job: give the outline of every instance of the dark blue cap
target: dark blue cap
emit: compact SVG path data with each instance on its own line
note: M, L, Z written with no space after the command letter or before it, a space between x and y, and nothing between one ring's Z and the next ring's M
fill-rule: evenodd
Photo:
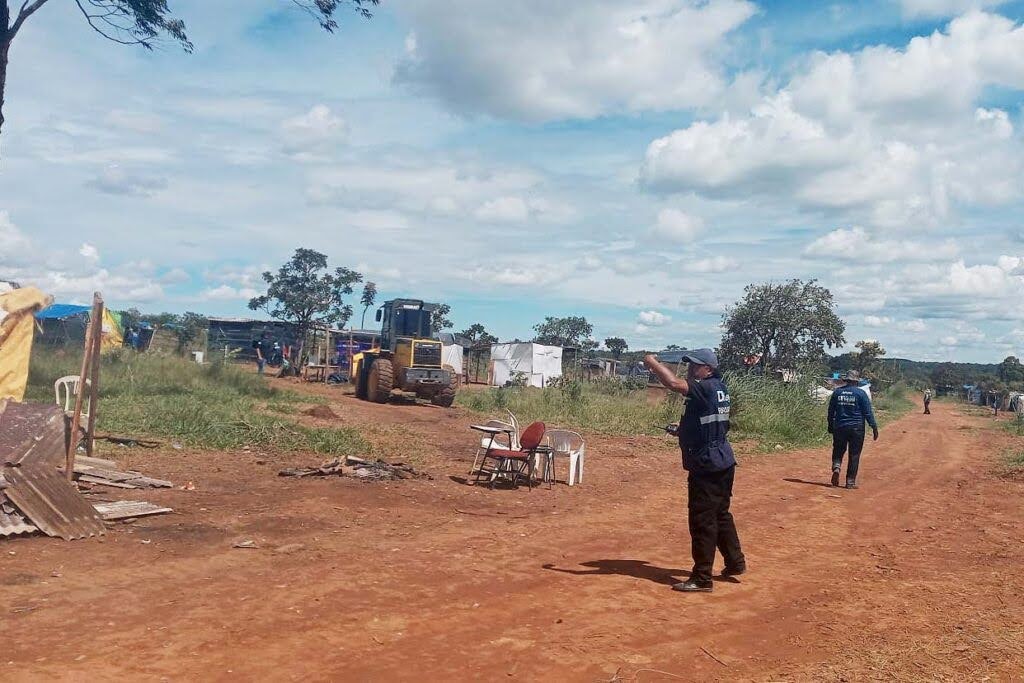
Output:
M682 357L682 360L691 363L708 366L714 369L718 369L718 360L713 350L708 348L704 348L687 351Z

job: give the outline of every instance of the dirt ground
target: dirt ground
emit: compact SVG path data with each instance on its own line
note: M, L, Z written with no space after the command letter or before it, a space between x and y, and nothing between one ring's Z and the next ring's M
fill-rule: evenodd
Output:
M689 569L684 480L677 451L668 439L590 437L583 485L495 491L463 484L476 445L468 413L425 406L375 406L320 386L337 418L303 417L312 424L330 422L359 426L393 453L407 452L434 479L373 484L338 478L296 480L275 476L281 466L319 464L321 456L127 449L106 450L122 463L195 490L101 491L100 499L138 498L172 506L176 513L113 526L105 537L68 543L40 536L0 541L0 680L416 680L697 681L1024 680L1024 483L1000 476L997 464L1011 437L949 403L934 402L932 416L915 413L885 428L879 442L866 446L859 491L824 487L829 461L824 449L743 456L733 506L751 571L737 580L719 581L713 594L685 595L669 590ZM239 540L254 540L258 548L233 548Z

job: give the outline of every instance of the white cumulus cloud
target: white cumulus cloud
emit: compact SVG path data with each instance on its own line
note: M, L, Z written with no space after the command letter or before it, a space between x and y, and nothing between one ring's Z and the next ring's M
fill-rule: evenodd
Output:
M605 0L574 2L475 0L453 0L441 11L429 0L408 0L399 7L409 15L416 30L405 43L407 52L396 68L395 80L437 97L459 113L478 113L534 121L569 118L588 118L610 113L687 108L708 104L727 88L721 62L726 53L725 39L757 11L756 5L745 0L638 0L627 3Z
M655 310L641 311L637 317L638 324L648 327L659 327L664 325L671 321L670 317Z
M652 236L675 242L684 243L690 242L703 230L703 221L699 216L695 216L678 209L666 208L658 212L656 222L651 229Z

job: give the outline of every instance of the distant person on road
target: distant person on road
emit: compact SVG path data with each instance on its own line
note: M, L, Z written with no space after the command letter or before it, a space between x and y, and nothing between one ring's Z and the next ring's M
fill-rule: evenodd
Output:
M840 474L844 454L848 451L849 456L846 475L846 489L856 489L860 458L865 437L865 422L872 427L873 441L878 439L878 429L870 400L864 390L859 388L860 376L856 370L850 370L844 377L845 385L834 390L829 403L828 412L828 431L833 437L831 486L838 487L840 482Z
M730 397L718 371L717 357L711 349L698 349L682 355L682 360L688 363L686 379L680 378L652 354L644 356L644 365L671 391L684 395L687 399L677 432L682 455L683 466L688 472L688 515L693 567L689 580L673 585L674 590L685 592L709 592L713 589L712 572L716 548L722 553L725 563L722 577L741 575L746 571L746 563L730 507L736 463L732 448L727 438L730 413Z
M263 375L265 366L272 349L272 343L270 342L268 333L264 331L259 338L253 342L253 347L256 353L257 371L259 375Z
M924 401L924 414L930 414L930 403L932 399L932 390L927 388L924 392L923 403Z

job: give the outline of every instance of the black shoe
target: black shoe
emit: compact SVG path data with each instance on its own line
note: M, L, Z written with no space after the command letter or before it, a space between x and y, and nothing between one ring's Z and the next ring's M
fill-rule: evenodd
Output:
M745 573L747 569L744 563L733 567L727 566L722 570L721 575L723 577L732 577L741 575Z
M712 592L713 588L713 583L709 581L707 582L697 582L692 580L688 580L673 585L672 588L674 591L687 592Z
M848 489L858 489L859 487L856 482L847 482L845 488Z
M839 487L840 474L840 470L833 470L831 478L831 486L835 487Z

